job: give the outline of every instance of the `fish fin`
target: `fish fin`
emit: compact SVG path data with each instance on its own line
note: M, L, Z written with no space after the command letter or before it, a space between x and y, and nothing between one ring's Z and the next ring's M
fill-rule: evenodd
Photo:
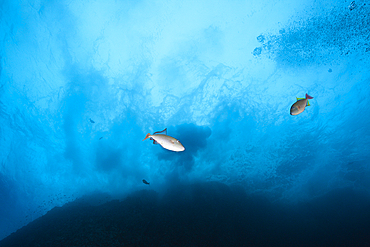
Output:
M144 139L142 141L146 140L150 135L150 133L148 133Z
M307 99L305 98L297 98L297 101ZM308 99L307 101L307 105L305 106L310 106Z
M166 128L162 131L158 131L154 133L153 132L153 136L155 134L162 134L167 135L167 128Z
M157 144L159 143L152 138L149 139L152 140L153 140L153 144Z
M314 98L306 93L306 98L308 99L312 99Z

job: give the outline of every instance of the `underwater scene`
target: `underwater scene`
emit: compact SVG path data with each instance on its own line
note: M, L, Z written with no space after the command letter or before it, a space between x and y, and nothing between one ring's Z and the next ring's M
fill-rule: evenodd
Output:
M52 1L30 0L1 0L0 8L0 247L20 246L370 246L370 2L366 0L233 0L162 0L158 1L140 0L68 0Z

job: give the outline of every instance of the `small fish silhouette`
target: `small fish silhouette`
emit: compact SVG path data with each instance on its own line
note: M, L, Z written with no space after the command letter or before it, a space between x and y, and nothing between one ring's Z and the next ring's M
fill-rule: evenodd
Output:
M351 11L357 7L356 3L354 2L356 1L352 1L348 7L350 11Z
M141 181L145 184L149 185L151 184L144 179Z

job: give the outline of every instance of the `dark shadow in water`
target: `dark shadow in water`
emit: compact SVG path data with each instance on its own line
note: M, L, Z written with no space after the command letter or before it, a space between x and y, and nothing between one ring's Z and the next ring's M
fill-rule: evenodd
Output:
M308 203L291 206L271 203L267 199L257 196L247 195L244 190L234 187L230 187L220 183L211 182L176 187L169 190L161 196L154 191L142 190L134 193L122 201L116 200L104 202L104 196L84 198L60 207L54 208L44 216L34 221L1 241L0 246L4 247L9 246L370 246L370 202L369 197L349 189L341 189L333 191Z

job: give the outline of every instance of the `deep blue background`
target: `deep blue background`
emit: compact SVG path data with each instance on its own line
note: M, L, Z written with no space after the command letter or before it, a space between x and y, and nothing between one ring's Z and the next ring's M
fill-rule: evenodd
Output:
M351 1L203 1L59 1L0 1L0 204L0 240L6 236L52 209L84 195L97 191L121 198L131 192L148 187L140 181L145 178L151 183L150 188L160 193L176 186L188 185L196 182L215 181L242 188L249 194L261 196L274 203L297 205L320 199L325 209L333 205L332 194L347 196L356 190L356 207L368 201L370 185L370 112L369 108L370 76L370 3L358 0L353 11L348 8ZM142 139L146 134L165 129L184 144L186 152L173 153ZM314 97L304 112L297 116L289 115L290 105L307 93Z

